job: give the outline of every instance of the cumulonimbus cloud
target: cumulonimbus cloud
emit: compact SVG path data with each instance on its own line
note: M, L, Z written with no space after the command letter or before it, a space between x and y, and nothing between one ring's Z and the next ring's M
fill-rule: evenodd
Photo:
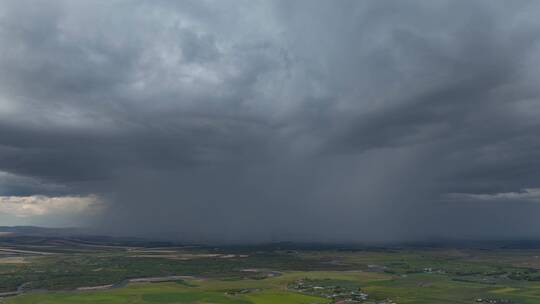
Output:
M165 230L179 238L224 240L305 240L320 241L422 238L429 233L454 236L510 233L523 234L539 232L540 204L445 204L440 198L455 192L454 201L535 200L540 174L540 93L538 89L540 57L539 1L472 0L468 1L260 1L51 1L8 0L0 1L0 173L0 195L4 195L4 208L17 216L58 212L66 205L86 213L92 192L107 201L105 213L91 224L104 229L142 235L164 235ZM519 219L510 230L503 224L509 212Z

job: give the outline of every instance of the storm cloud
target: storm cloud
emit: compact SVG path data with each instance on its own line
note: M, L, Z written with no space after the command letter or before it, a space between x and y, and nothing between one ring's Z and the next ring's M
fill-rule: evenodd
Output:
M533 1L160 1L7 1L0 3L0 205L8 201L10 210L18 210L15 203L39 196L44 201L100 201L100 213L78 209L79 215L48 212L47 225L73 222L109 233L164 237L201 242L319 241L324 242L420 240L432 237L475 238L540 238L538 191L540 187L540 18L540 3Z

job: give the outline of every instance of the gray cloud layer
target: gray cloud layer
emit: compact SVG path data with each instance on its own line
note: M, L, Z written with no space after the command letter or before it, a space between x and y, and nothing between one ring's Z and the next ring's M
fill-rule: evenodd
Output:
M540 207L535 203L512 204L520 195L496 195L540 187L539 64L540 39L539 4L533 1L360 1L27 1L13 0L0 3L0 169L0 196L46 196L99 195L106 202L107 211L87 223L115 232L148 235L164 234L181 239L218 241L275 240L345 241L421 239L432 236L461 237L538 237L540 226L536 220ZM481 203L470 201L482 196Z

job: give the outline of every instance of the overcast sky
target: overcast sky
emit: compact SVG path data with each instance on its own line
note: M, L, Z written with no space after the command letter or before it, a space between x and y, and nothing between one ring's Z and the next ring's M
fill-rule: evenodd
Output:
M299 240L320 242L420 240L433 237L470 238L540 238L540 1L418 1L240 1L112 1L36 1L8 0L0 2L0 225L86 226L108 233L169 237L181 240L222 242Z

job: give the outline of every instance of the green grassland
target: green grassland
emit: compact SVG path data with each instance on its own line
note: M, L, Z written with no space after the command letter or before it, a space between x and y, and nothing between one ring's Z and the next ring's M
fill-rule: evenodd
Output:
M489 286L455 281L439 275L432 276L427 274L409 276L405 278L397 278L391 275L356 272L329 272L298 272L286 273L282 276L260 280L248 279L229 280L209 279L194 279L186 284L174 282L158 283L131 284L122 288L99 291L36 292L6 299L4 303L13 304L55 304L98 303L122 304L133 303L149 304L154 303L210 303L229 304L306 303L331 303L331 300L299 293L286 289L287 283L299 278L309 278L332 279L359 283L373 301L389 299L396 303L474 303L476 298L501 298L513 300L517 303L540 303L540 284L518 284L513 287ZM230 290L249 289L254 291L244 294L231 294Z
M12 292L19 291L19 295L0 298L0 303L15 304L141 303L236 303L241 304L292 303L336 303L341 299L326 297L325 292L334 288L360 291L369 297L356 303L489 303L476 301L483 299L492 303L540 303L540 250L494 249L454 249L442 248L338 250L332 249L317 249L289 250L274 248L149 247L139 246L89 246L75 243L65 244L4 245L0 244L0 292ZM322 293L292 288L302 281L315 282ZM132 279L164 277L169 276L190 276L178 279L155 282L136 282ZM109 284L98 290L79 290Z

